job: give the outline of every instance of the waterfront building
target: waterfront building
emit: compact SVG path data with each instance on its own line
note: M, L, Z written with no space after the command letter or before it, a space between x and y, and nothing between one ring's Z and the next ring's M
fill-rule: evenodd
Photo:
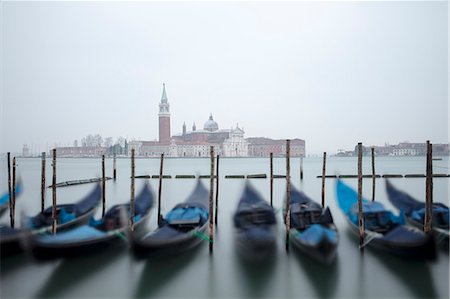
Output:
M262 137L258 137L256 138L248 138L246 139L249 144L248 148L249 156L258 157L268 157L272 152L274 156L286 156L286 139L273 139ZM291 140L290 151L290 155L293 157L305 157L305 141L301 139L296 138Z

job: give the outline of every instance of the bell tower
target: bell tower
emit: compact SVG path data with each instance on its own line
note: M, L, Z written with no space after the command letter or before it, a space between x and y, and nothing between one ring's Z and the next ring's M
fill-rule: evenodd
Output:
M165 84L163 84L163 90L160 103L159 104L159 142L163 144L169 144L170 142L170 105L169 105L167 97L165 88Z

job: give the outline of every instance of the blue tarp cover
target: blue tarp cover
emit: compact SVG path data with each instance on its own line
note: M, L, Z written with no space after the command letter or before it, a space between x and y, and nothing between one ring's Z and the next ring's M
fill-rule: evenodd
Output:
M60 232L54 235L48 234L39 237L39 242L46 243L68 243L76 241L85 240L94 238L104 236L106 233L96 229L88 225L84 225L67 231Z
M319 224L313 224L303 231L298 233L298 238L305 242L315 245L319 244L323 239L329 239L327 240L333 243L337 243L338 239L336 231L333 230L325 227Z
M166 221L170 224L178 222L196 222L198 223L202 221L200 220L206 221L208 217L208 212L204 209L197 207L178 207L180 208L175 208L170 211L165 217Z
M395 216L392 212L386 210L382 204L378 202L373 202L363 198L362 200L363 212L365 219L365 227L370 229L371 226L381 226L385 225L390 222L398 224L405 224L403 212L399 216ZM341 180L337 180L337 197L339 206L354 224L358 225L358 196L355 190L345 184ZM376 214L380 216L375 219L368 217L366 217L371 215Z

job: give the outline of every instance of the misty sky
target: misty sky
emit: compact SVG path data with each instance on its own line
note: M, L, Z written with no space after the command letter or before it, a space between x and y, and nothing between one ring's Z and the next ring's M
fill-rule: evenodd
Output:
M307 154L334 153L339 149L352 149L359 140L366 145L405 142L423 142L429 138L434 144L448 142L448 4L444 1L432 2L107 2L1 2L2 48L1 151L21 151L23 144L30 144L33 150L42 151L56 143L69 144L91 133L115 137L122 136L144 140L153 140L158 137L158 103L165 82L171 110L172 134L180 133L184 120L189 129L194 121L200 129L211 112L221 128L229 128L237 123L245 129L246 137L265 136L275 138L304 138Z

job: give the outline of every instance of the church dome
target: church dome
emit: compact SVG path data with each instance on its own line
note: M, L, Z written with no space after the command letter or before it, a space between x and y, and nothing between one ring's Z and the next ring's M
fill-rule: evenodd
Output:
M213 132L218 130L218 124L213 119L212 114L211 114L208 120L205 122L204 126L204 130L208 131Z

